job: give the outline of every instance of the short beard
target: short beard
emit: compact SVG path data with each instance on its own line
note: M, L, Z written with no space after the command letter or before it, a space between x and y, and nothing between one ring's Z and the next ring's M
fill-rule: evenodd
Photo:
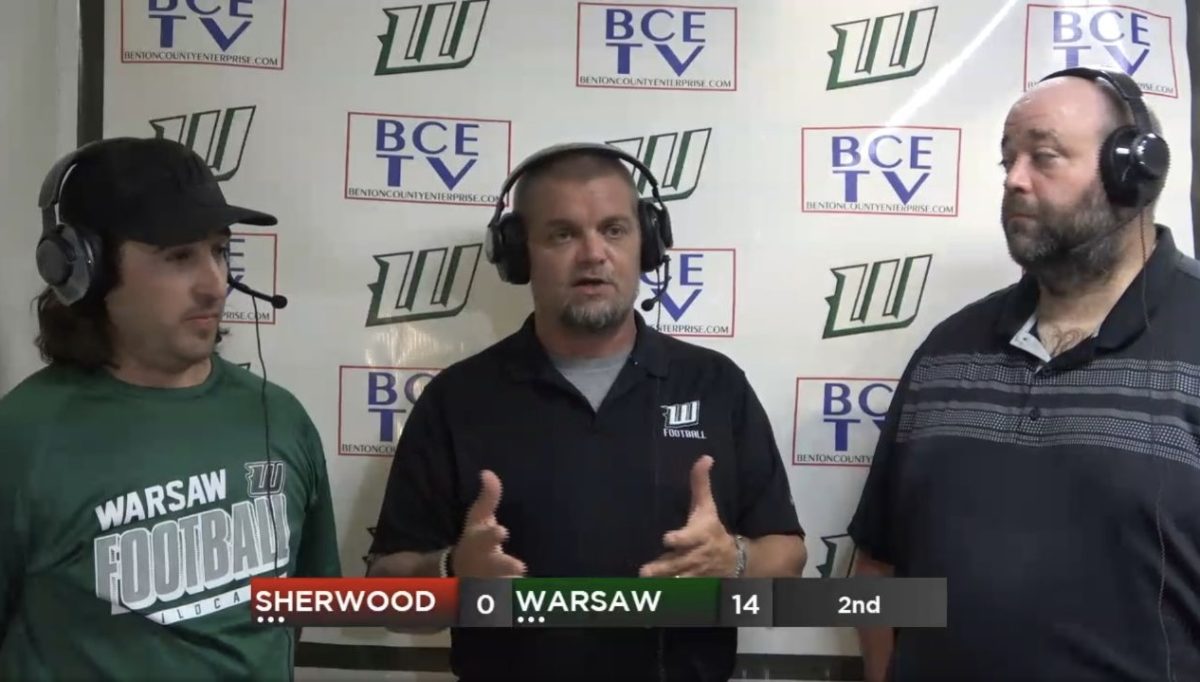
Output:
M619 300L607 302L581 305L575 305L568 303L561 312L560 320L565 328L581 332L597 334L613 330L625 322L632 309L633 297L626 300Z
M1047 290L1056 295L1070 293L1107 280L1120 260L1125 218L1113 209L1101 187L1096 186L1074 206L1064 209L1042 206L1036 214L1037 226L1017 239L1009 235L1008 226L1014 202L1006 197L1002 206L1002 224L1005 228L1010 256L1014 261L1037 279Z

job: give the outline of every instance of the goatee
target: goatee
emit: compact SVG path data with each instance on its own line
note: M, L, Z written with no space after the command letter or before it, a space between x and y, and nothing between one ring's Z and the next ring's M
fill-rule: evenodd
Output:
M599 306L582 306L568 305L561 311L560 320L564 327L578 331L592 333L600 333L612 330L623 323L630 311L627 307L623 309L614 304Z
M632 312L632 307L637 293L635 287L631 292L610 300L584 302L580 303L567 302L560 313L560 321L564 327L580 332L594 334L601 334L609 332L621 326Z

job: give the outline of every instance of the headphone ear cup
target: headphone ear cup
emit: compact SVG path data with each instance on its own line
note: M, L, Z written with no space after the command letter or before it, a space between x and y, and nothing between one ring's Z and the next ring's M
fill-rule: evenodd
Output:
M1138 136L1136 129L1131 126L1122 126L1110 134L1102 144L1099 157L1101 179L1109 200L1114 205L1126 207L1138 207L1141 193L1142 178L1135 167L1133 148L1134 142Z
M43 236L38 242L35 254L37 270L43 281L51 287L57 287L66 283L70 277L75 254L68 243L56 232Z
M70 306L98 291L97 274L102 271L101 263L102 245L97 236L87 230L60 224L58 231L46 236L39 242L36 253L38 272L63 304Z
M1131 157L1133 168L1139 180L1139 190L1141 205L1147 205L1157 198L1163 188L1170 164L1170 153L1168 144L1164 139L1151 132L1145 132L1136 136L1132 143L1132 152Z
M642 238L641 257L641 272L650 272L662 265L665 259L667 250L673 245L669 214L650 199L641 199L639 203L639 220Z
M489 260L496 265L498 273L502 281L513 284L526 284L529 280L529 262L523 222L516 214L505 213L490 230L489 253Z

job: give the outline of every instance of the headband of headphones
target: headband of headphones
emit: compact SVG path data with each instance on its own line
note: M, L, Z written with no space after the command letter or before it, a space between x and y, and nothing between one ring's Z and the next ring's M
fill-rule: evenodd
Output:
M1071 67L1054 72L1042 78L1042 82L1056 77L1071 76L1092 80L1102 80L1112 85L1122 99L1126 102L1133 117L1135 125L1141 132L1152 132L1151 119L1142 97L1141 89L1131 77L1124 72L1100 68L1086 67Z
M38 204L42 214L43 236L55 232L60 221L59 206L62 191L67 177L76 164L91 152L98 145L99 141L94 141L86 144L60 158L50 169L44 179L39 192Z
M530 156L516 166L506 179L499 193L493 216L489 224L494 226L498 223L506 206L505 198L520 177L531 167L547 160L570 152L585 151L600 153L628 162L636 168L649 183L654 200L661 205L662 201L659 190L659 183L650 169L636 157L615 146L597 143L566 143L548 147Z

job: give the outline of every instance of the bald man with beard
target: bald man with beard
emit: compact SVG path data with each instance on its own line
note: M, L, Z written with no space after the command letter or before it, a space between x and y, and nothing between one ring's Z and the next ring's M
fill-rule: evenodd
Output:
M936 327L913 355L901 377L849 532L858 546L855 575L947 577L949 627L941 629L860 628L867 680L963 680L1200 679L1200 351L1200 265L1177 250L1169 228L1154 221L1154 207L1165 180L1168 152L1156 119L1144 109L1134 82L1123 74L1077 69L1052 74L1020 97L1007 114L1001 144L1004 190L1000 219L1010 256L1025 271L1018 282L964 307Z

